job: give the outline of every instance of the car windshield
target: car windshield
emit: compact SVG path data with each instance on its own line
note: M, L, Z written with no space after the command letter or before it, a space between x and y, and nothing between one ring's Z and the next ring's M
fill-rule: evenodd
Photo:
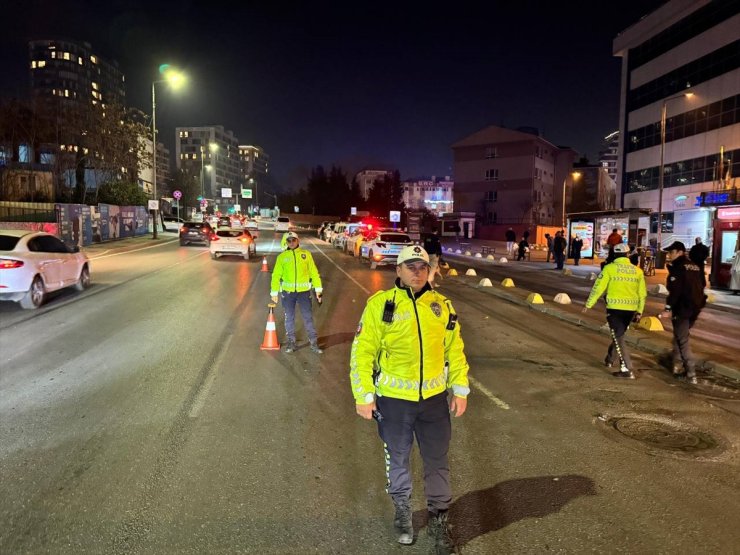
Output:
M289 218L285 217L279 217L278 216L277 221L283 223L287 223L290 221Z
M411 241L409 236L405 234L395 233L384 233L380 235L378 240L381 241L395 243L410 243Z
M241 230L223 229L216 232L219 237L239 237L243 235L244 234Z
M18 242L20 238L15 236L4 235L0 235L0 251L10 251L14 249Z

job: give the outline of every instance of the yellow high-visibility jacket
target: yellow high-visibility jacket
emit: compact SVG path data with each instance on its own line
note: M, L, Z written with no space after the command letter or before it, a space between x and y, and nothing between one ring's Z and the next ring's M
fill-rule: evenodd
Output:
M271 279L271 296L277 296L279 291L294 292L303 292L308 291L313 287L318 294L322 293L322 282L313 258L310 252L299 247L289 249L281 253L276 260Z
M613 309L643 313L647 293L643 271L638 267L632 264L627 257L619 257L609 264L605 265L595 282L585 306L591 309L601 296L606 292L606 303L607 309Z
M443 392L449 387L457 397L467 397L470 390L467 376L469 368L464 352L464 346L456 316L451 304L444 296L427 286L416 295L397 280L395 288L376 293L368 300L352 345L350 367L350 379L352 392L357 404L371 403L379 395L417 402ZM383 315L387 300L395 303L391 323L383 322Z

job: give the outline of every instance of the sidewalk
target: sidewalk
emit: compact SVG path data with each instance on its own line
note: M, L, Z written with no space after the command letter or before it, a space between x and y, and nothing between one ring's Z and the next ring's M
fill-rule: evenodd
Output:
M516 255L510 257L506 252L506 242L477 239L461 240L459 244L453 239L444 237L442 241L444 256L454 256L456 250L460 249L463 253L457 256L464 256L465 249L461 245L470 245L466 248L473 256L481 251L481 246L485 245L495 248L495 260L498 261L502 256L507 258L511 265L523 265L530 268L535 267L550 268L555 266L554 262L546 262L547 250L530 249L530 261L516 261ZM725 289L713 288L709 284L705 291L713 296L712 304L740 314L740 295L733 295L731 291ZM573 259L568 259L563 268L571 270L574 276L585 278L592 273L599 274L602 259L595 258L593 259L581 259L578 267L573 263ZM665 286L667 278L667 269L656 269L654 276L644 276L648 289L656 285L661 285ZM493 262L484 257L474 259L478 261ZM448 249L452 249L451 253Z

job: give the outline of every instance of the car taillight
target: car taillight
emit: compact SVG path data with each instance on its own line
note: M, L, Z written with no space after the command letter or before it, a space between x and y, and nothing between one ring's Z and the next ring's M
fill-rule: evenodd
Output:
M386 244L382 242L377 242L376 245L377 247L382 248L386 248Z
M374 258L374 260L379 261L383 258L382 257L381 255L376 255L372 258Z
M215 234L214 234L210 236L210 240L213 241L218 241L220 238Z
M186 226L182 226L180 229L180 233L187 233L188 230Z
M19 260L9 259L0 259L0 269L10 269L19 268L24 266L24 262Z
M239 240L244 243L249 243L250 239L246 237L243 237Z

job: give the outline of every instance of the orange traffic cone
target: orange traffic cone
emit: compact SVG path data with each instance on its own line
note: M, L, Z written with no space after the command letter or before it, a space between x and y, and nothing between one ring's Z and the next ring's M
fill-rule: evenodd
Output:
M268 269L267 263L266 256L263 256L262 266L261 268L261 272L269 272L269 267Z
M280 346L277 337L275 320L273 312L273 306L270 306L263 342L260 348L262 350L279 350Z

